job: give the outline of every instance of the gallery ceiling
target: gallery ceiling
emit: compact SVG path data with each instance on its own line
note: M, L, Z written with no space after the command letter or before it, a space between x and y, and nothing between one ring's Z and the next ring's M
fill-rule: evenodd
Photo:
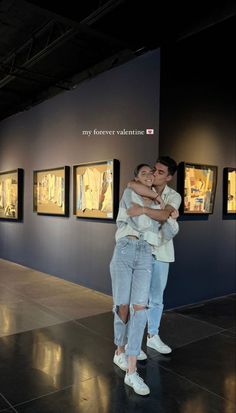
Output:
M27 109L62 91L74 89L80 82L155 48L174 43L230 18L236 14L236 2L231 0L224 0L219 7L216 1L183 1L175 2L163 1L157 2L149 0L94 0L57 2L30 0L0 0L0 121L13 114Z

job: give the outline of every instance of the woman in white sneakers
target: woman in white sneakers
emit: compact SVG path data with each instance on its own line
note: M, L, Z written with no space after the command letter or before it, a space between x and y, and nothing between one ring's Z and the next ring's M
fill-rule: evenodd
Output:
M126 372L124 381L128 385L132 387L137 394L146 395L150 393L150 389L139 375L136 369L137 358L140 354L143 335L147 319L147 310L152 270L152 256L153 248L172 238L178 231L178 225L175 219L169 218L162 226L162 231L160 231L161 224L157 221L153 220L144 214L133 218L129 217L126 211L133 203L137 203L143 207L148 206L159 210L163 203L157 194L155 201L137 194L129 188L126 188L120 202L119 210L117 221L116 244L110 266L114 306L114 340L117 347L113 360L113 362ZM134 172L136 180L151 188L153 184L153 175L152 168L148 165L142 164L137 166Z

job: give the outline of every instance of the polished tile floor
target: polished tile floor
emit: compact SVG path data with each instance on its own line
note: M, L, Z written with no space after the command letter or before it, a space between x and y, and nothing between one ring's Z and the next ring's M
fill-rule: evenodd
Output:
M151 387L151 395L144 397L135 395L131 389L124 385L124 373L111 362L114 352L111 309L112 305L111 297L40 272L0 259L0 412L39 413L236 413L236 380L235 361L236 335L235 320L236 294L165 312L162 320L161 337L174 348L170 356L163 356L151 349L147 350L149 360L139 363L139 372Z

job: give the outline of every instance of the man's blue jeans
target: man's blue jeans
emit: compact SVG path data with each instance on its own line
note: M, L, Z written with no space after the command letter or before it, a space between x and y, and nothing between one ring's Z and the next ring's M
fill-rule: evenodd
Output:
M149 308L147 312L148 314L148 334L153 335L158 334L159 330L160 322L162 315L164 306L163 303L163 296L165 288L167 283L169 268L169 263L156 260L153 256L152 274L150 290L149 295Z

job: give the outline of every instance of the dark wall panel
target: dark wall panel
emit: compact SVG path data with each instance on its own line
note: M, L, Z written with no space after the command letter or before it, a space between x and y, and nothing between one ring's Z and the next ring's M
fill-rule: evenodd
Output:
M227 219L223 216L223 192L222 183L224 167L236 167L236 161L235 157L236 151L235 144L236 140L234 78L235 80L235 66L232 51L235 27L235 18L212 27L177 44L173 47L164 49L162 53L161 82L160 125L160 153L170 155L179 162L184 161L214 165L218 165L218 179L214 213L206 219L202 217L181 217L180 222L181 230L175 241L176 251L176 262L171 265L170 275L166 295L166 301L167 307L177 306L231 293L235 290L235 266L236 236L235 220Z
M0 125L0 170L21 167L25 168L25 205L24 222L19 224L0 222L0 256L99 290L110 293L109 263L114 245L115 224L77 220L72 215L68 218L43 217L32 214L32 170L116 157L121 160L121 193L136 163L146 161L154 162L158 151L158 134L144 136L84 137L81 130L126 128L133 129L159 128L158 118L159 74L159 52L155 51L82 84L73 92L66 93L26 112L9 119ZM179 42L175 46L163 48L161 70L160 153L172 156L179 162L185 161L218 165L218 180L214 213L206 219L202 217L180 217L180 232L175 240L176 262L172 264L165 299L166 307L173 307L223 295L235 291L235 221L223 216L222 182L224 166L235 167L235 101L234 88L235 66L233 59L235 17Z
M72 215L72 185L70 195L70 218L39 216L32 212L32 190L33 170L81 163L115 158L120 160L120 195L128 180L132 179L134 166L142 162L154 162L157 156L158 146L159 114L159 92L160 58L159 51L155 50L79 85L76 90L62 94L35 107L26 112L13 116L0 124L0 170L8 170L20 167L25 170L24 213L23 223L0 222L0 257L34 268L107 293L111 292L109 265L114 245L115 223L78 220ZM109 136L97 135L83 136L83 130L95 130L115 130L119 129L136 130L156 129L154 135L119 135Z

